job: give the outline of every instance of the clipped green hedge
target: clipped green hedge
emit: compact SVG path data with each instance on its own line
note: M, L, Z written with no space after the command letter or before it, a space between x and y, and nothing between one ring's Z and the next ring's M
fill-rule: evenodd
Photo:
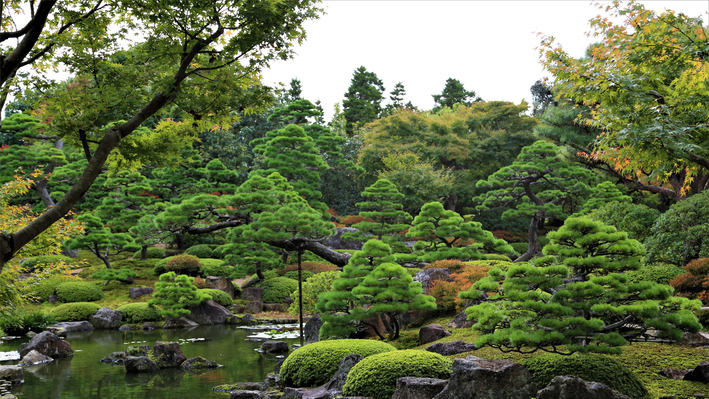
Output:
M368 397L376 399L390 399L396 390L396 382L398 378L408 376L413 377L449 379L452 371L452 360L446 358L439 354L422 350L402 350L372 355L360 361L350 371L343 389L343 396L355 396Z
M287 386L298 387L310 387L323 385L329 381L337 371L341 360L349 354L357 354L364 357L381 353L395 351L394 347L389 344L380 341L366 340L346 339L342 340L331 340L315 342L298 349L288 356L283 363L279 374Z
M660 284L669 285L669 281L681 274L683 274L687 272L681 267L675 265L663 263L654 263L656 264L645 265L640 268L641 269L629 271L625 273L628 278L628 283L637 283L645 281L651 281Z
M77 281L78 280L62 275L55 275L41 281L36 285L32 289L34 294L37 298L43 302L48 300L49 296L55 295L57 286L64 283L69 282Z
M208 245L204 244L199 244L201 245L196 245L189 248L185 251L185 254L191 255L195 256L199 258L214 258L214 252L212 248Z
M570 356L547 354L533 357L522 363L532 373L535 384L539 387L546 387L555 376L574 375L584 380L602 383L615 390L634 399L650 399L650 394L638 377L625 366L609 356L594 354L583 354L577 353Z
M288 297L289 299L291 293L297 289L298 285L298 281L284 277L275 277L264 281L261 285L263 292L262 302L267 303L283 303Z
M162 259L155 263L153 270L153 274L157 276L158 276L167 272L166 267L167 262L173 258L174 258L174 256L170 256Z
M57 321L61 322L70 321L87 321L89 316L93 315L102 307L97 304L89 302L76 302L74 303L69 303L63 304L51 310L49 314L55 317Z
M154 306L151 306L144 302L142 303L130 303L117 308L121 312L123 323L134 324L152 321L159 321L164 319L160 314L160 309Z
M297 281L298 279L298 272L296 271L289 271L284 274L283 277L289 278ZM309 278L316 274L312 272L307 270L301 270L302 280L305 281Z
M178 274L185 274L191 276L193 276L199 273L201 265L201 262L199 258L193 255L186 254L182 254L170 258L165 264L165 268L168 272L172 271Z
M217 303L225 307L233 305L233 300L230 295L223 291L216 289L199 289L200 292L210 295L212 299Z
M165 250L161 248L149 247L151 248L147 248L147 259L161 259L165 258ZM140 250L133 254L133 259L137 260L140 259L141 254Z
M92 283L80 281L70 281L59 284L56 288L56 294L59 301L67 303L96 301L102 299L104 295L103 291L99 287Z
M509 256L501 254L487 254L484 256L488 259L486 260L494 260L510 262L512 261Z
M203 277L213 276L220 277L229 277L232 272L234 267L227 262L223 260L219 259L200 259L201 264L200 271L200 275Z

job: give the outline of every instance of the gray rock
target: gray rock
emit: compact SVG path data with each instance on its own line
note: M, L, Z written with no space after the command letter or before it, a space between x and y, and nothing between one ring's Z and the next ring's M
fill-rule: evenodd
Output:
M23 371L22 367L16 366L0 366L0 380L8 381L14 384L19 384L24 383Z
M125 352L112 352L112 353L104 357L100 362L104 363L108 363L123 364L126 357L127 356Z
M250 287L242 290L240 298L243 300L252 301L261 301L263 297L263 289L258 287Z
M249 314L245 314L242 316L236 316L232 318L227 321L228 324L243 325L253 325L258 324L258 321L253 315Z
M468 328L472 327L473 323L471 320L467 320L467 314L464 312L463 312L456 314L456 315L453 320L450 321L447 326L450 328Z
M273 368L274 373L278 375L279 373L280 375L280 370L285 359L282 359L276 363Z
M32 338L37 335L37 333L32 331L28 331L25 335L27 337L31 339Z
M55 303L59 300L58 299L57 295L50 295L48 298L48 303Z
M396 383L396 390L391 399L432 399L446 387L448 380L430 378L408 377L400 377Z
M60 332L63 331L69 333L87 331L93 330L95 328L87 321L77 321L75 322L62 322L54 324L46 329L48 331L56 331Z
M122 315L120 310L114 310L107 307L103 307L95 314L88 317L88 321L93 328L98 329L115 329L121 326L122 319Z
M251 301L246 304L246 310L248 313L253 314L262 313L264 309L264 304L263 302L254 300L255 301Z
M709 345L709 333L701 332L696 333L684 332L682 340L678 343L684 346L696 347Z
M141 296L146 295L152 294L154 290L150 287L143 287L141 288L130 288L129 291L129 295L131 299L135 299Z
M435 269L426 269L418 271L416 276L416 280L422 284L423 292L424 294L428 294L428 293L432 287L434 282L439 280L446 281L453 281L453 279L450 275L450 270L443 268L437 268Z
M694 369L690 371L684 376L683 380L692 381L696 381L700 382L705 383L709 382L709 362L703 361Z
M131 356L127 356L124 361L126 372L133 373L152 372L159 371L160 369L159 365L153 360L146 356L141 356L137 357Z
M419 344L422 345L439 340L440 339L451 335L451 333L442 326L438 324L430 324L420 329L419 334Z
M361 250L363 246L363 242L358 240L343 240L342 235L346 233L355 233L359 231L358 229L350 227L342 227L337 229L337 233L327 238L320 243L327 247L334 249L344 249Z
M660 371L658 374L667 378L678 380L683 380L686 374L694 370L692 369L681 370L668 368Z
M319 335L320 329L323 324L320 314L316 314L308 320L304 327L304 340L306 344L320 341L319 340Z
M233 299L235 296L235 290L231 279L226 277L221 277L209 276L205 278L205 284L208 288L221 290L229 295Z
M73 350L68 342L64 341L56 335L48 331L44 331L31 339L29 343L20 345L18 351L22 357L28 354L30 351L35 350L43 355L56 359L57 358L72 356L73 354Z
M341 361L338 370L328 383L326 386L327 390L334 390L341 391L346 381L348 374L352 367L364 358L362 356L355 354L351 354L344 357Z
M163 329L182 328L191 328L199 326L197 323L184 317L178 318L167 318L163 324Z
M239 391L262 391L262 383L256 382L238 382L236 383L219 385L219 386L212 388L212 391L217 392L222 392L229 393Z
M177 342L168 342L158 341L154 344L153 351L153 355L158 365L161 369L166 368L173 368L180 367L182 363L188 360L181 350Z
M212 300L208 300L203 302L196 306L186 308L192 313L185 317L201 325L225 324L230 319L234 317L227 309Z
M230 399L263 399L268 397L263 393L259 391L239 390L240 391L235 391L231 392Z
M264 303L263 306L263 311L266 312L282 312L286 310L284 304L278 303ZM248 304L247 307L248 309Z
M289 350L289 346L286 342L282 341L276 341L268 340L263 342L261 346L261 351L269 353L287 353Z
M587 382L575 376L556 376L548 386L538 392L537 399L577 399L582 398L605 399L632 399L615 391L603 384L596 382Z
M461 353L473 351L477 349L476 345L473 343L466 343L459 339L458 341L442 343L436 343L429 346L424 350L440 354L444 356L448 356Z
M475 399L491 398L490 393L494 392L494 398L517 399L529 399L536 396L537 390L530 372L520 364L509 361L493 361L472 356L467 356L466 359L455 359L452 366L452 373L447 386L440 394L436 395L434 399L456 399L460 398Z
M208 360L200 356L185 360L180 366L181 369L186 371L191 370L197 369L214 368L220 367L220 365L213 361Z
M286 387L283 391L283 396L282 394L281 399L303 399L303 395L308 390L305 388L298 388Z
M22 366L26 366L40 364L50 362L54 360L52 358L44 355L35 350L32 350L23 357L18 365Z

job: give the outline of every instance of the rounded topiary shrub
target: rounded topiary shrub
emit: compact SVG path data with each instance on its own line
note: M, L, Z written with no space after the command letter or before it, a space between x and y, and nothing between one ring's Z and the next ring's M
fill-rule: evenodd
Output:
M167 272L173 271L177 274L184 274L192 276L196 275L200 271L201 263L198 257L192 255L184 254L182 255L178 255L173 257L166 262L165 267Z
M164 318L160 315L160 309L154 306L151 306L143 302L141 303L129 303L118 308L122 315L123 323L134 324L152 321L159 321Z
M336 373L342 359L349 354L357 354L364 357L381 353L395 351L394 347L389 344L379 341L347 339L341 340L331 340L315 342L298 349L286 358L281 367L280 376L287 386L302 387L320 386L328 382Z
M289 278L297 281L298 277L298 272L296 271L290 271L286 273L285 273L283 277ZM302 280L304 281L313 276L314 274L315 273L305 270L301 270Z
M570 356L548 354L532 357L522 363L532 373L535 384L539 387L546 387L555 376L574 375L584 380L602 383L615 390L634 399L649 399L650 395L644 385L632 371L611 357L597 354L583 354L577 353Z
M88 302L78 302L74 303L69 303L63 304L51 310L49 314L55 317L57 321L61 322L68 321L81 321L88 320L88 317L95 314L101 307L97 304Z
M234 251L237 246L234 244L226 244L216 247L213 251L213 257L217 259L226 259L226 256Z
M220 277L229 277L233 271L234 267L227 262L220 259L200 259L201 264L200 273L203 277L213 276Z
M436 353L420 350L403 350L377 354L367 357L355 365L350 371L343 389L343 396L355 396L368 397L376 399L390 399L396 390L396 382L398 378L408 376L413 377L449 379L452 371L452 361Z
M171 260L175 256L172 256L161 259L155 263L153 270L153 274L158 276L167 272L166 267L166 263Z
M261 286L263 293L262 301L265 303L282 303L288 299L293 291L297 289L298 285L298 281L285 277L275 277L264 281Z
M161 248L157 248L151 247L147 249L147 259L161 259L165 258L165 250ZM141 251L136 251L133 256L133 259L140 259L141 253Z
M43 302L48 300L51 295L55 295L57 286L64 283L69 282L77 281L78 280L62 275L54 275L39 282L37 285L33 286L32 291L33 295L39 300Z
M223 291L216 289L204 288L206 289L200 289L199 291L210 296L211 296L212 300L221 305L225 307L233 305L233 300L230 295Z
M195 256L199 258L213 258L214 252L212 248L208 245L204 244L199 244L201 245L196 245L189 248L185 251L185 254L191 255Z
M59 301L67 303L96 301L102 299L104 295L102 289L92 283L80 281L69 281L57 285L56 290L56 294Z

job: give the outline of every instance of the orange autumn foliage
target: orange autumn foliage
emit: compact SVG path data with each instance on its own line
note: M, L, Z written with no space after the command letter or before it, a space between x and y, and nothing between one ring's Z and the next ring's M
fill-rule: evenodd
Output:
M465 266L450 275L454 280L449 282L441 280L435 280L428 294L436 297L436 304L439 310L446 312L460 312L464 311L465 304L468 300L459 298L458 294L471 288L474 283L487 276L490 267L484 266L463 264Z

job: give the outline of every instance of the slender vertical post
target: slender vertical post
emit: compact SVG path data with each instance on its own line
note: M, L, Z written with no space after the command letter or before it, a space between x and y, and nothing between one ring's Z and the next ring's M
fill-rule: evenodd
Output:
M299 324L300 346L302 347L304 343L303 328L303 312L302 289L302 272L301 259L302 251L298 250L298 290L299 312Z

